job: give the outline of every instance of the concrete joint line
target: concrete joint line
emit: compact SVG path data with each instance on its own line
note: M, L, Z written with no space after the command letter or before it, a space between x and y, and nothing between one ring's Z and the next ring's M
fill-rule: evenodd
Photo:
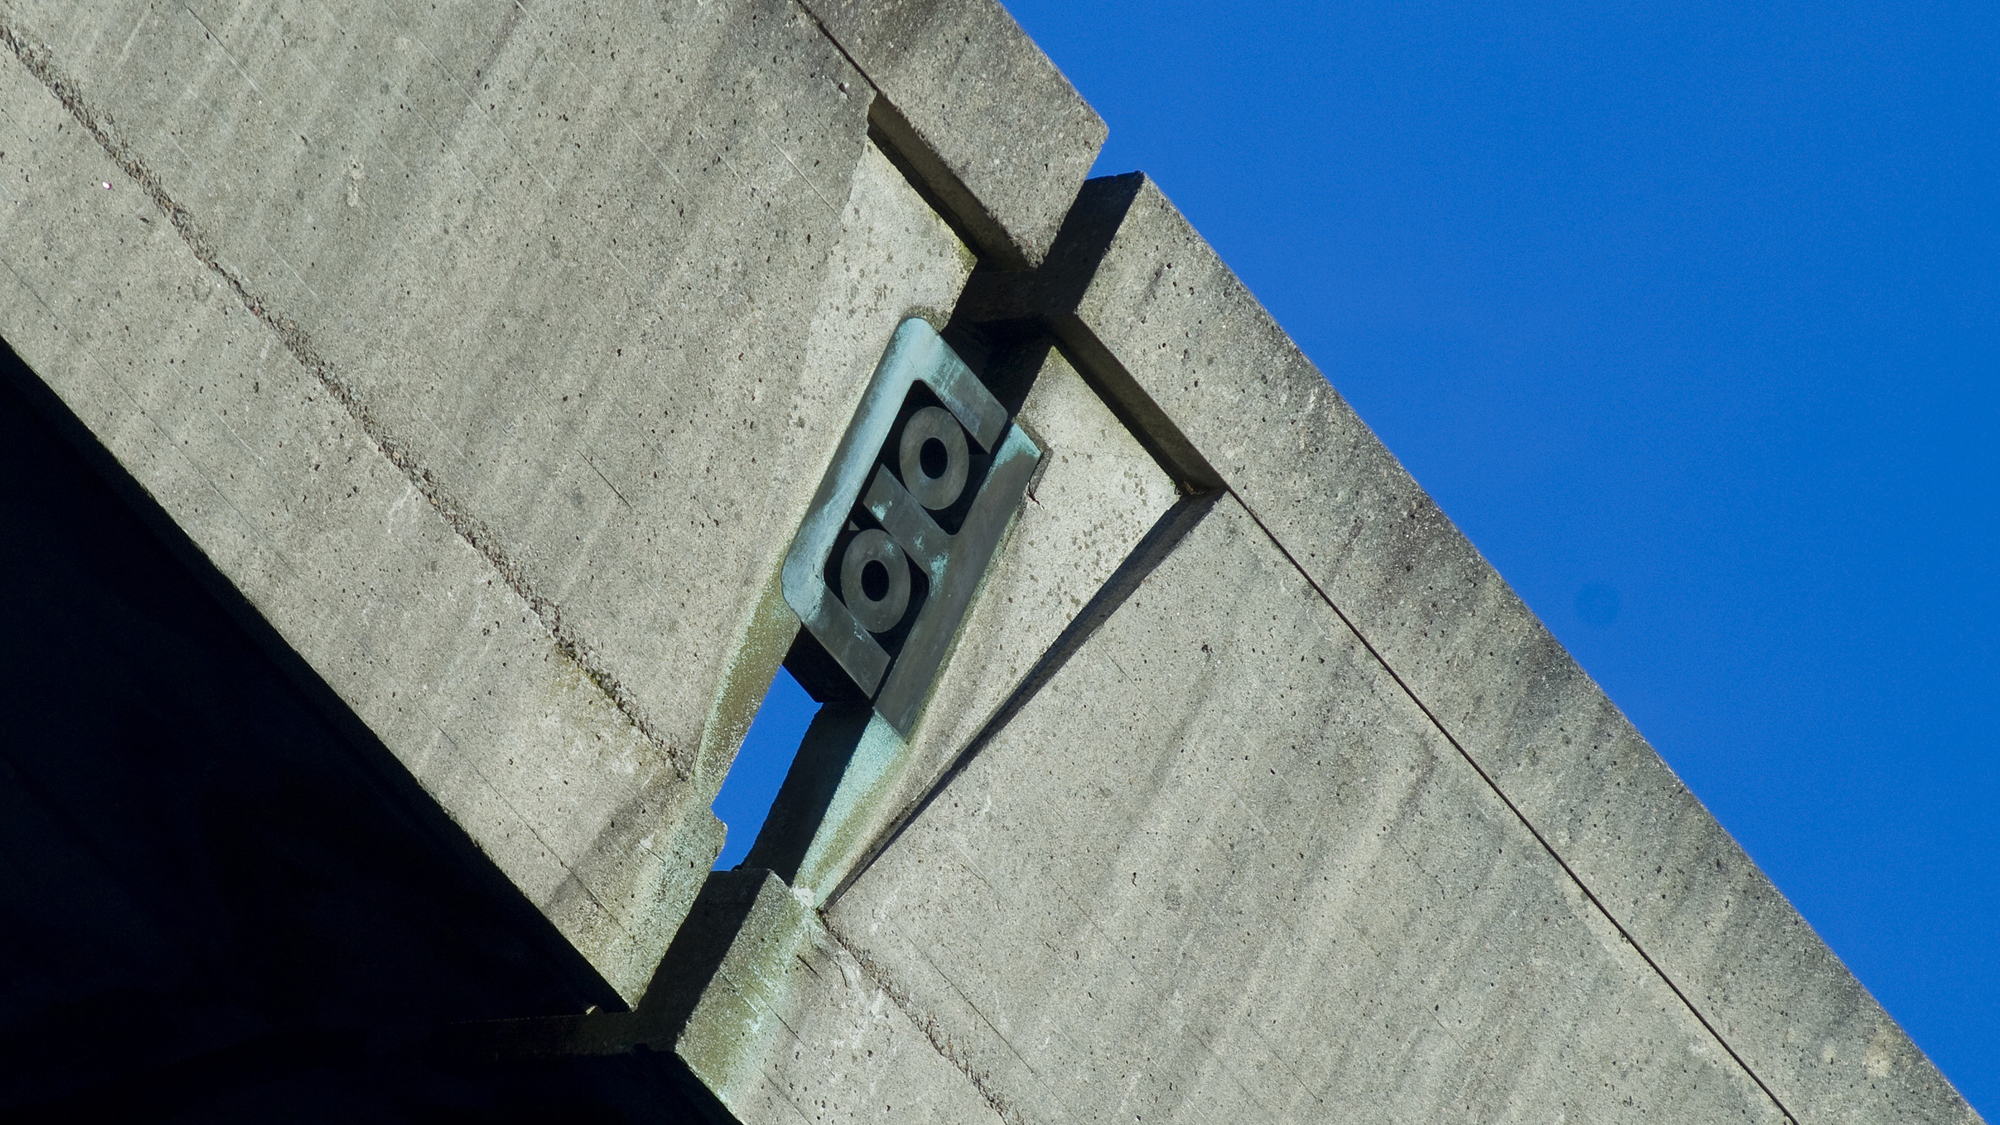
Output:
M1798 1118L1712 1022L1596 894L1457 738L1308 572L1258 514L1248 500L1231 490L1231 494L1300 576L1329 607L1376 662L1548 854L1566 876L1702 1026L1756 1084L1791 1125L1798 1125Z
M948 226L982 258L1012 269L1028 269L1031 263L1000 220L989 211L895 105L878 82L810 7L801 0L792 1L869 86L872 95L868 110L869 136Z
M1082 195L1066 217L1045 263L1034 269L980 267L970 278L952 317L969 324L1025 321L1039 324L1055 338L1072 364L1186 496L1203 495L1226 487L1221 475L1077 312L1146 177L1132 173L1110 178L1103 191Z
M76 82L60 72L46 46L27 41L8 23L0 20L0 41L76 120L168 220L195 258L224 282L241 304L273 333L288 352L349 415L377 450L407 478L452 530L477 551L534 613L561 653L574 663L662 754L679 780L693 776L692 754L679 753L587 643L564 626L560 606L534 589L522 567L501 548L494 533L441 488L430 470L381 426L355 389L339 377L332 364L317 353L308 334L293 319L271 308L222 262L190 210L171 196L161 179L117 133L114 120L93 110Z
M908 993L896 986L889 974L874 960L860 953L835 929L833 920L822 911L821 915L828 938L854 959L868 983L881 991L912 1024L940 1056L962 1074L988 1106L1008 1125L1028 1125L1027 1119L972 1067L970 1057L953 1046L949 1036L933 1016L920 1010Z

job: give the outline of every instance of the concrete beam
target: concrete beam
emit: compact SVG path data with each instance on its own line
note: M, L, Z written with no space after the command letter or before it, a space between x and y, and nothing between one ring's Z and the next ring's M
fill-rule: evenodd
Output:
M1124 419L1185 478L1226 485L1436 722L1569 868L1620 929L1786 1107L1802 1121L1972 1121L1977 1116L1347 405L1154 184L1137 174L1089 183L1044 270L976 276L965 302L989 317L1047 317Z
M12 181L5 256L17 294L0 313L0 332L282 635L629 1002L638 997L718 849L721 829L707 808L796 626L776 590L777 563L890 329L907 314L946 318L973 256L867 137L870 88L803 10L781 0L739 0L703 6L465 4L443 11L366 6L6 2L0 6Z
M696 819L654 841L602 831L617 816L679 825L686 790L662 752L599 690L494 566L448 524L330 393L208 267L53 96L19 65L0 66L0 97L9 108L1 140L16 188L0 220L7 272L0 279L0 332L204 553L608 981L625 993L641 985L669 935L646 930L648 912L677 915L672 901L720 833Z
M893 325L912 314L962 330L1030 318L1061 340L1020 407L1048 457L909 741L804 855L799 877L854 957L768 881L711 903L766 922L714 932L722 975L691 971L685 1059L744 1115L911 1105L970 1120L1196 1113L1220 1119L1546 1116L1968 1122L1972 1113L1149 182L1137 176L1081 183L1104 126L990 0L724 0L698 5L470 0L444 11L363 4L1 0L0 333L309 667L628 1002L645 993L720 844L709 803L795 626L777 591L778 563Z

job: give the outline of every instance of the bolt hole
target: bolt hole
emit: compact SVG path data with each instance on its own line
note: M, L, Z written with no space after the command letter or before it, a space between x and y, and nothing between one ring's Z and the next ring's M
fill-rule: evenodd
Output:
M950 467L950 453L943 441L936 438L931 438L923 443L920 452L920 463L922 471L926 476L934 480L942 478Z
M871 560L863 567L861 579L862 592L871 601L880 601L888 595L890 584L890 576L885 564L876 560Z

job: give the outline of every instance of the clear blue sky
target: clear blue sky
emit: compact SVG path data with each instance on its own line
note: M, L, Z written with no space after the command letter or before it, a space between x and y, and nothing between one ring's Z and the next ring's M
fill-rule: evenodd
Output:
M1014 0L1008 7L1110 124L1098 174L1143 169L1158 182L1446 511L1534 608L1877 997L1985 1116L2000 1119L2000 565L2000 8L1981 4L1349 4Z

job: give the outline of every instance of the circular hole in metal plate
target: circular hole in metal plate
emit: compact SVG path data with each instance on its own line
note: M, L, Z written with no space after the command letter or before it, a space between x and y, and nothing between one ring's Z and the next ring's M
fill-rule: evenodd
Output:
M905 486L925 508L936 511L950 507L963 493L970 471L970 452L964 430L945 408L930 406L917 411L905 424L899 445L899 465Z
M842 558L840 581L842 600L857 620L872 633L885 633L894 628L906 614L911 593L909 566L901 548L883 530L872 528L860 533L850 542Z

